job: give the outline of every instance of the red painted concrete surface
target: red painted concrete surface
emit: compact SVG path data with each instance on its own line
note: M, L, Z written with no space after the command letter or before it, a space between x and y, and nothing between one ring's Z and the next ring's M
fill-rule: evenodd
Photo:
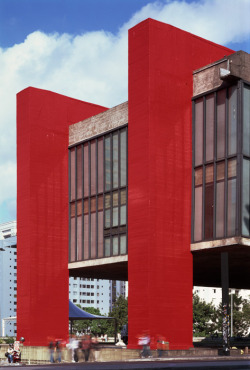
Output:
M17 244L17 338L24 336L26 345L47 345L47 336L65 338L68 334L68 301L69 297L68 272L68 131L69 125L106 110L106 108L96 105L87 103L51 92L30 87L17 94L17 223L18 227Z
M165 24L149 19L129 30L129 117L128 140L128 262L129 284L129 348L137 347L137 335L147 328L152 336L163 334L170 343L170 349L185 349L192 346L192 257L190 252L191 212L191 118L192 70L219 59L232 51ZM47 345L47 336L66 337L68 332L68 153L68 126L107 109L43 90L29 88L17 94L17 212L18 237L17 274L17 337L24 336L28 345Z
M163 23L148 19L129 30L129 98L128 153L128 271L129 287L128 306L129 328L129 348L136 348L137 338L146 328L153 338L160 334L166 337L171 349L187 349L192 347L192 257L190 252L191 232L191 174L192 138L191 120L192 76L193 70L215 61L233 52L228 49Z

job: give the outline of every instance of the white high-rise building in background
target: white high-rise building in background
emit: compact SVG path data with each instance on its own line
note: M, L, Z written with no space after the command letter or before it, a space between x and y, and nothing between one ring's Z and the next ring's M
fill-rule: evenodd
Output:
M218 307L222 300L222 289L217 287L208 287L194 286L193 289L193 294L197 294L201 300L203 300L207 303L211 303L216 307ZM249 301L250 299L250 291L248 290L240 289L242 290L234 289L229 289L229 293L230 297L232 293L233 296L237 291L241 297Z
M16 265L17 257L16 236L17 234L16 221L0 224L0 335L16 336L16 325L17 283L17 263Z
M69 282L69 298L74 304L78 304L83 308L93 307L99 309L102 315L107 315L112 308L112 306L117 296L122 295L126 298L126 288L127 282L118 281L104 280L89 278L70 277Z

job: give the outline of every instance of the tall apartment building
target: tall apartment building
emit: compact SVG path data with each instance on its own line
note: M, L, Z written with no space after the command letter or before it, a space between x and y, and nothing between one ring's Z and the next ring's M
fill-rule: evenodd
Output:
M98 308L102 315L106 315L112 308L117 296L121 294L125 297L126 295L126 282L120 281L105 280L89 278L70 277L69 282L69 298L74 304L78 304L85 308L91 307Z
M16 221L0 224L0 331L1 335L15 336L16 332L16 307L17 301L16 297L17 283L17 263L16 265L17 257L16 238L17 232L16 225Z

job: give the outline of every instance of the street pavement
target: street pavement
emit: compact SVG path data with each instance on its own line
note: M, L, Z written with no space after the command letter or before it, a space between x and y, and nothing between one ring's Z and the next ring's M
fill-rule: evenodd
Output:
M0 363L0 369L4 369L9 368L9 369L26 368L30 370L81 370L79 369L88 370L143 370L141 369L149 370L162 369L171 370L182 369L189 370L193 369L198 370L198 369L209 370L241 370L250 369L250 357L248 358L235 359L229 358L214 358L213 360L197 359L163 359L159 360L153 359L141 359L136 361L134 360L119 362L91 362L69 363L39 365L5 364Z

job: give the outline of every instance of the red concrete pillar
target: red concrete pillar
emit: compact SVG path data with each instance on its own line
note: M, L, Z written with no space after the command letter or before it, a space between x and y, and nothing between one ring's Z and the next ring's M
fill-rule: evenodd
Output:
M128 268L129 290L128 306L129 324L129 347L134 348L137 343L136 336L146 329L154 337L158 334L165 336L170 345L170 349L186 349L192 347L192 256L190 252L191 232L191 178L192 134L191 125L192 71L219 59L232 51L166 24L149 19L129 30L129 104L128 155Z
M26 345L47 345L47 336L66 338L68 334L68 233L68 131L69 125L106 110L106 108L73 99L47 91L29 87L17 94L17 257L17 337L24 336Z

